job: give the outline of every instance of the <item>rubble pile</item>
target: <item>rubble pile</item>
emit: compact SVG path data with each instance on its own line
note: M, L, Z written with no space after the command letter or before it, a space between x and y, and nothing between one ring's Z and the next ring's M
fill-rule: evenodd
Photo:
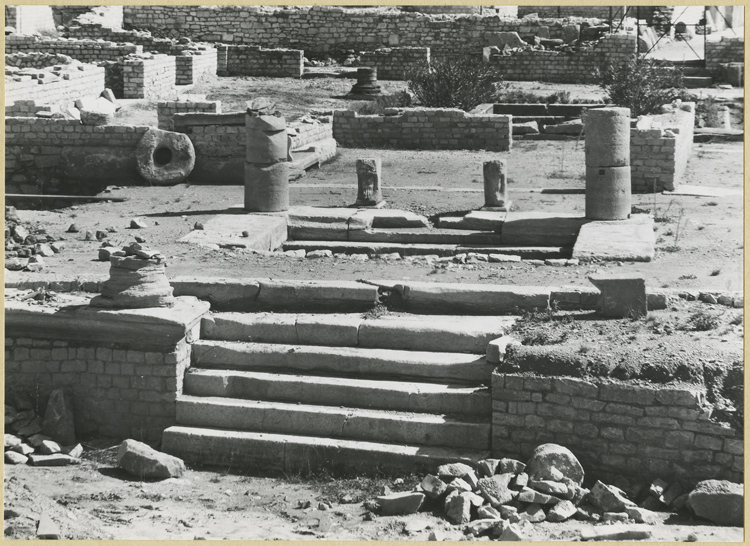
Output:
M10 432L4 433L4 464L28 464L34 466L62 466L78 464L83 451L81 444L76 443L72 406L60 388L51 392L44 415L40 415L35 411L33 402L29 397L17 396L12 405L5 404L5 430Z
M11 206L5 206L5 269L13 271L38 271L44 268L44 258L52 256L62 251L65 245L64 240L47 234L43 228L31 226L22 222L15 208Z
M720 525L742 525L742 485L723 481L710 480L699 483L693 491L685 491L679 483L670 484L658 479L652 483L628 488L627 492L615 486L598 481L589 489L583 487L584 471L574 454L564 447L556 444L543 444L536 449L527 463L507 458L481 460L475 467L459 462L439 466L435 474L427 475L413 491L386 494L376 498L374 504L381 515L404 515L427 509L440 513L453 525L462 526L466 535L495 537L499 540L525 540L530 524L542 522L563 522L571 518L590 523L638 523L653 524L666 518L657 512L673 512L688 509L694 514L708 519ZM580 538L587 540L637 540L650 538L650 533L641 529L623 530L622 526L607 526ZM726 509L706 508L716 501L726 505Z

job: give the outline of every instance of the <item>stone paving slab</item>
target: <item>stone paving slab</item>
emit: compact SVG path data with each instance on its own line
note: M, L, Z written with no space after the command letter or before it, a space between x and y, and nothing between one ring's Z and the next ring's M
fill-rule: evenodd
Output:
M241 213L235 209L230 209L227 214L220 214L205 222L203 230L194 230L180 239L179 242L206 246L215 245L225 248L229 247L244 248L256 250L269 251L280 247L287 238L287 219L284 213L272 214ZM249 236L243 237L243 232L247 232Z
M651 262L655 254L654 220L646 215L634 215L631 219L627 220L611 222L601 221L590 222L582 227L573 249L572 258L577 259L589 259L594 258L602 260Z

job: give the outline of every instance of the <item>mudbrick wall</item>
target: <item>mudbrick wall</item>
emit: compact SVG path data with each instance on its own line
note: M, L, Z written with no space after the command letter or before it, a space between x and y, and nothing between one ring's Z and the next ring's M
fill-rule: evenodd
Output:
M259 46L241 45L218 45L218 74L222 76L255 76L300 78L304 69L303 65L304 51L296 49L266 49Z
M562 6L546 5L526 6L518 6L517 16L522 17L536 13L539 17L546 18L559 18L576 17L589 18L610 19L610 12L616 16L618 13L622 18L623 6Z
M33 339L18 337L13 338L5 337L5 387L7 391L21 390L44 399L54 388L62 388L72 400L76 431L79 437L95 434L121 438L131 438L157 445L163 430L176 422L176 396L182 389L184 370L190 365L190 347L185 341L181 341L170 351L146 351L109 344L76 343L60 339Z
M508 55L493 56L491 62L497 66L506 80L537 81L564 83L596 83L595 71L607 63L617 64L636 54L637 41L635 35L625 34L610 34L604 36L593 49L574 52L565 52L541 50L524 50Z
M13 74L5 76L5 99L7 105L19 100L37 100L44 103L63 105L85 96L98 97L105 86L105 69L87 64L64 65L59 69L41 70L37 73Z
M543 377L518 374L503 374L495 372L492 379L493 417L492 426L492 456L527 459L537 445L550 442L558 443L572 450L580 460L589 475L609 479L618 476L630 476L644 482L657 478L693 483L704 479L726 479L737 482L743 482L743 440L735 430L711 421L705 407L705 393L703 387L675 387L667 385L647 385L622 383L601 379L584 380L570 377Z
M365 52L361 57L360 63L362 66L373 67L377 69L377 75L378 79L387 80L404 80L404 74L413 69L430 65L430 49L425 47L399 47L397 48L384 48L378 49L372 52Z
M163 101L157 103L157 107L158 129L174 131L174 123L173 118L174 114L187 112L194 113L221 113L221 101L192 100L180 100L176 101Z
M633 192L652 192L673 191L681 182L692 150L695 115L694 103L684 103L681 108L669 113L651 117L652 128L632 129L630 142L631 186Z
M744 63L744 37L731 37L723 36L720 41L707 41L705 45L705 61L707 70L716 76L721 75L721 64L726 63L735 62Z
M31 193L92 195L102 190L108 184L125 183L136 184L143 183L136 166L135 148L148 127L142 126L87 126L76 120L13 118L6 117L5 122L5 183L7 193Z
M5 113L6 117L36 117L36 112L51 112L53 108L49 105L42 104L35 100L20 100L10 104L6 104L5 109Z
M176 78L175 83L178 85L187 85L197 83L206 75L215 75L217 72L217 51L213 47L202 45L195 49L184 50L175 57L176 67Z
M11 35L6 38L5 53L28 52L53 53L67 55L76 60L86 63L94 63L107 60L117 60L127 55L142 52L142 47L131 44L118 43L88 39L83 40L59 38L53 39L43 38L36 36L17 36Z
M489 151L508 151L512 146L511 116L488 114L476 115L467 113L458 109L438 109L416 108L392 109L385 109L385 115L360 115L350 110L338 110L334 112L333 135L339 145L346 147L383 147L405 149L481 149Z
M434 55L465 53L480 55L492 35L498 32L515 31L524 36L540 34L554 38L562 38L562 22L547 19L525 20L502 18L495 14L479 15L429 15L421 13L387 12L371 9L347 9L332 6L294 7L281 8L254 6L125 6L124 11L124 27L151 31L154 35L172 37L188 36L199 41L262 45L266 47L303 49L308 55L322 55L340 49L371 51L382 47L409 46L429 47Z
M74 60L69 56L57 53L32 53L18 52L16 53L6 53L5 58L5 63L6 67L26 68L34 68L38 69L50 67L57 65L71 64ZM10 71L10 75L15 75L14 71Z
M101 39L114 42L123 42L142 46L145 52L172 54L176 44L176 40L165 38L158 38L153 36L148 32L142 32L109 27L93 23L80 23L66 28L66 35L72 38L78 38Z
M176 57L160 54L147 57L125 59L123 63L123 92L124 98L157 98L173 93L176 82Z

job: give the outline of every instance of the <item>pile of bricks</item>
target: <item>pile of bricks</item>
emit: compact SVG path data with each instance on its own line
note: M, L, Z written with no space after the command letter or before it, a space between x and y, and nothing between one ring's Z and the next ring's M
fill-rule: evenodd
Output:
M720 41L707 41L705 45L705 54L706 70L710 72L714 77L722 77L722 65L730 63L744 63L744 36L732 37L723 36Z
M23 36L11 35L6 38L6 53L27 52L35 52L67 55L76 60L86 63L94 63L107 60L118 60L125 56L143 52L142 46L91 39L44 38L36 36Z
M206 75L215 75L217 72L217 51L212 46L191 44L189 47L175 48L176 76L175 83L178 85L187 85L197 83Z
M395 48L382 48L371 52L367 52L361 55L359 65L376 68L378 78L382 80L403 80L405 73L417 68L429 66L430 62L430 49L425 47L399 47Z
M72 64L73 60L71 57L58 53L47 53L33 52L29 53L23 52L17 52L15 53L6 53L5 58L5 63L6 67L26 68L33 68L40 69L58 65ZM14 75L14 71L10 71L6 70L6 75Z
M158 128L163 130L174 131L174 125L173 116L177 113L184 113L188 112L195 113L199 112L210 113L221 113L221 102L217 101L197 100L197 99L188 98L175 101L163 101L157 103Z
M304 69L303 65L304 53L301 49L266 49L259 46L241 45L218 45L218 62L217 73L221 76L256 76L300 78Z
M18 100L38 100L45 103L63 105L82 97L87 96L97 97L105 87L105 69L89 64L74 63L69 65L59 65L59 69L55 67L36 72L25 70L21 73L9 74L6 66L5 93L6 104L10 104Z
M495 151L508 151L512 146L511 116L488 114L470 114L458 109L403 108L405 109L385 109L385 115L359 115L353 111L339 110L334 112L333 135L339 145L346 147L384 147L400 149L465 149Z

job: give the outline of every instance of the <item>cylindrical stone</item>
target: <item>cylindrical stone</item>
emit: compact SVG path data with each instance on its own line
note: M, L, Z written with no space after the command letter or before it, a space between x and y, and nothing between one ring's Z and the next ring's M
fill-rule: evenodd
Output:
M100 295L91 300L90 305L96 307L118 308L122 309L160 307L171 307L175 302L173 295L173 289L166 276L164 263L132 257L114 257L110 257L110 277L102 286Z
M483 167L485 207L504 207L507 200L507 190L505 164L504 160L492 160L490 161L485 161Z
M629 165L622 167L586 167L586 218L593 220L605 220L610 221L628 219L631 212L631 174Z
M587 167L622 167L630 165L630 110L626 108L596 108L587 111L585 117L585 163Z
M373 206L378 204L383 200L382 195L380 182L381 174L381 162L380 158L365 158L356 160L356 168L358 180L358 193L357 200L355 204L359 206Z
M268 164L287 160L289 153L289 141L286 129L285 118L267 115L254 116L246 115L246 161L258 164Z
M289 206L289 181L288 163L284 161L269 165L258 165L245 162L245 178L244 182L245 190L244 207L246 211L255 212L278 212L288 210Z

